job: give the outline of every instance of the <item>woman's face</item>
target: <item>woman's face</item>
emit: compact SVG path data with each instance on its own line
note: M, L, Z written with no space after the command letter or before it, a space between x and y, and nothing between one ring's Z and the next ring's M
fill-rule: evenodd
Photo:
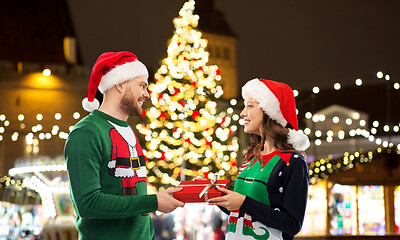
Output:
M240 115L244 120L244 131L247 133L260 135L260 127L262 123L263 119L263 111L259 106L258 102L256 102L252 99L247 97L244 100L244 108L241 113Z

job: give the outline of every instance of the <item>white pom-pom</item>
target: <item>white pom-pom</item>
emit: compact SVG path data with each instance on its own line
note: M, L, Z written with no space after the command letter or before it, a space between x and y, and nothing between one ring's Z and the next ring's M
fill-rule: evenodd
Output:
M288 134L288 143L292 145L295 150L301 151L305 151L310 145L310 143L308 137L304 134L298 131L297 131L290 129L289 133Z
M100 105L99 101L95 98L94 99L91 103L90 101L89 103L88 98L84 98L82 102L82 105L85 110L89 112L91 112L96 109L98 109Z

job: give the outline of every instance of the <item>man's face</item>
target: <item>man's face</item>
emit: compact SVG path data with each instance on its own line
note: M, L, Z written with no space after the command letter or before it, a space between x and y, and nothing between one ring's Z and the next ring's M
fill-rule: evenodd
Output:
M142 106L145 100L150 98L149 94L147 90L148 84L147 78L144 76L140 76L124 83L127 87L125 88L124 95L120 103L121 109L130 116L137 116L141 115L143 111Z

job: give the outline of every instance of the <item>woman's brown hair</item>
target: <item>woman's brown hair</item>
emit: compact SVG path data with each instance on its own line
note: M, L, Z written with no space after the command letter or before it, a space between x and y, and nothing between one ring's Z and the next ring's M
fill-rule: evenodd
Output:
M249 161L251 154L254 154L256 158L260 160L262 164L262 159L261 152L263 149L265 140L267 135L274 140L274 147L281 152L299 152L294 149L292 145L287 142L289 129L284 127L280 124L273 120L267 115L264 112L262 124L260 126L260 131L261 135L255 134L251 134L250 141L250 146L243 152L243 156L244 162ZM306 156L302 150L300 153Z

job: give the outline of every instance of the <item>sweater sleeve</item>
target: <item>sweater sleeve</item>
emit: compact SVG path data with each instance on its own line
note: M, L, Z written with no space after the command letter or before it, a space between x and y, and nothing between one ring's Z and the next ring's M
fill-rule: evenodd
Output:
M122 196L110 194L106 194L102 192L100 182L100 174L102 158L101 153L101 147L100 140L96 138L92 132L82 129L77 129L70 134L66 143L64 154L67 163L67 167L70 183L71 198L76 210L80 217L90 219L111 219L124 218L154 211L158 208L157 196L155 194L139 196Z
M307 163L302 158L298 158L291 162L292 165L287 178L285 182L286 190L283 197L282 207L278 209L278 208L268 206L261 202L257 201L247 195L240 209L243 210L252 216L254 220L259 221L265 225L282 231L283 232L292 235L296 235L301 229L304 218L308 196L309 175Z
M219 207L221 211L228 215L230 215L230 211L224 207L216 205L218 206L218 209Z

